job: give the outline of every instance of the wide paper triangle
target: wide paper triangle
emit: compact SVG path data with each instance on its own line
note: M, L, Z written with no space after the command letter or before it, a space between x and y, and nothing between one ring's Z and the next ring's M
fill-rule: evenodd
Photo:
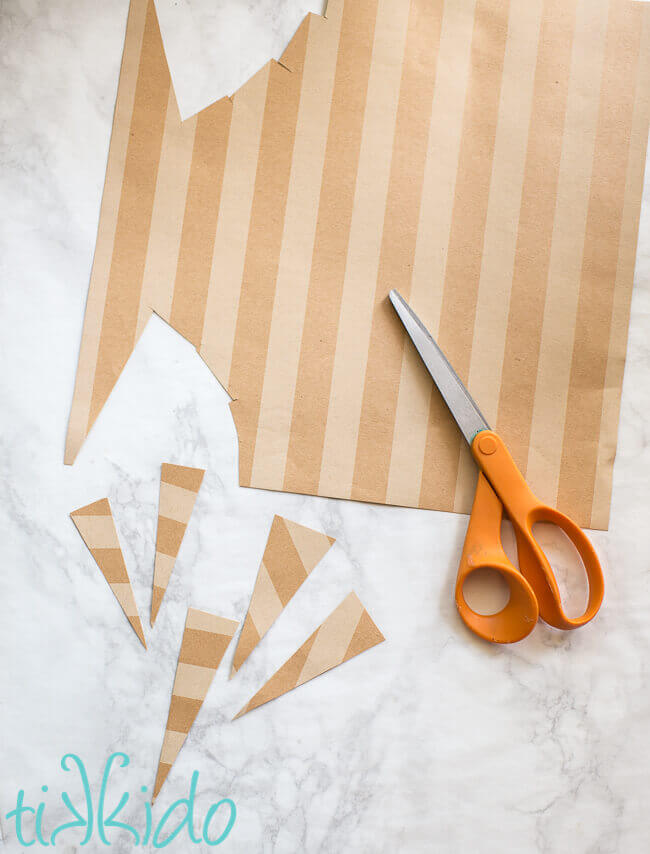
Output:
M207 694L215 673L239 623L234 621L189 607L187 615L172 694L169 712L154 788L152 800L156 798L182 746Z
M249 608L233 659L231 676L236 673L308 576L335 542L334 538L276 515L273 521L258 573Z
M108 498L104 498L72 512L70 516L121 606L126 616L141 642L146 647L141 620L139 616L130 580L126 568Z
M385 640L384 636L373 621L356 594L352 591L278 671L268 681L235 717L240 717L246 713L280 696L346 661Z
M162 463L161 471L159 510L150 623L154 626L191 514L204 476L205 470L166 463Z

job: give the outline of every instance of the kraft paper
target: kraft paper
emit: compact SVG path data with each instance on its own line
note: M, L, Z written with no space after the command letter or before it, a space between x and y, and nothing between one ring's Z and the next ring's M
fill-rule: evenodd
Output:
M272 61L236 92L181 123L152 0L132 0L65 457L72 464L151 315L156 312L191 342L229 394L239 442L239 477L241 485L468 513L477 471L448 412L406 337L385 296L397 287L436 337L494 429L501 433L536 494L587 526L607 527L650 111L650 9L647 3L619 0L330 0L326 17L309 15L278 62Z
M146 644L141 621L119 542L115 525L108 499L104 498L72 512L70 516L86 545L90 551L136 634L145 648Z
M237 628L237 622L189 607L187 614L170 705L169 713L153 792L152 801L157 797L200 709L211 685L214 675Z
M263 557L259 569L248 612L239 638L232 665L231 676L238 670L318 563L335 542L334 538L276 515L273 520Z
M235 717L237 718L337 666L385 640L383 636L353 591L326 619L293 655L268 681Z
M154 625L195 503L196 498L206 470L162 463L161 474L158 523L150 622Z

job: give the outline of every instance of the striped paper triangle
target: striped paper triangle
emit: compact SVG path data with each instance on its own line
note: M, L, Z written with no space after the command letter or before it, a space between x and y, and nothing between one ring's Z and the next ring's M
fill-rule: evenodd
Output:
M249 608L233 659L231 676L236 673L311 572L335 542L334 538L276 515L273 521L258 573Z
M215 673L236 630L238 622L195 609L189 608L187 614L170 705L169 713L153 792L152 801L156 798L183 744L207 694Z
M156 549L150 623L153 626L157 617L195 502L206 470L163 463L161 469L161 477Z
M235 717L240 717L246 713L278 697L348 660L385 640L384 636L373 621L356 594L352 592L346 598L278 671L268 681Z
M141 620L139 616L130 580L126 568L108 499L104 498L72 512L70 516L121 606L126 616L141 642L146 647Z

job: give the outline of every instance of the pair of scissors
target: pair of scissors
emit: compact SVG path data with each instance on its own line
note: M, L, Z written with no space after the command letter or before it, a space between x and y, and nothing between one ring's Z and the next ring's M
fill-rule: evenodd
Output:
M397 291L391 290L389 297L399 317L469 446L480 471L459 568L455 593L457 609L466 626L479 636L491 642L510 643L523 639L531 632L540 616L548 625L565 630L575 629L588 623L597 613L602 602L604 589L602 568L592 545L580 527L564 514L540 501L530 489L499 435L492 431L468 391L427 329ZM585 568L589 588L588 603L582 616L570 619L564 611L557 582L549 562L533 533L533 525L543 522L554 524L563 531L576 548ZM498 613L487 615L478 614L466 602L463 591L464 583L473 572L488 569L496 571L509 586L509 601ZM507 556L501 542L501 524L504 512L513 524L518 554L519 571Z

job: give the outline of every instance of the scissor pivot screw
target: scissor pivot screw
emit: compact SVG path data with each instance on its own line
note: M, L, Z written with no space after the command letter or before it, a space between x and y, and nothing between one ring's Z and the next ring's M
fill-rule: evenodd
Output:
M479 437L479 449L482 454L489 455L493 454L497 449L497 442L493 436L487 435L489 436Z

